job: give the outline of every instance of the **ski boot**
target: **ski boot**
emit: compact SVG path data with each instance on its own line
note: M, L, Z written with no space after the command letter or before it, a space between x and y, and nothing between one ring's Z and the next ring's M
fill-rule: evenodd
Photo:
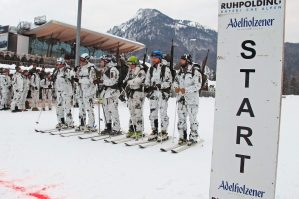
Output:
M67 127L68 129L72 129L75 128L74 124L68 124Z
M183 145L187 144L187 140L183 138L180 138L178 142L178 145Z
M80 125L76 127L75 126L75 131L84 131L85 130L85 126L84 125Z
M190 138L187 143L188 147L189 146L197 144L197 140Z
M62 123L58 123L55 128L58 129L66 129L69 127L67 125Z
M137 140L141 138L142 136L143 138L143 133L141 131L137 131L132 133L134 134L130 137Z
M40 110L36 107L32 108L32 111L38 111Z
M122 135L122 131L120 131L112 130L110 134L111 136L115 136Z
M47 109L50 111L53 109L51 108Z
M169 136L168 138L168 133L165 131L161 131L158 137L158 140L156 141L161 142L168 140Z
M134 131L131 131L129 130L126 135L127 138L132 138L134 135Z
M106 127L102 132L101 130L101 135L109 135L112 131L112 127L111 123L107 123L106 126Z
M42 107L42 111L45 111L47 109L43 108Z
M149 141L156 141L158 138L158 131L157 130L153 130L151 134L149 135L148 140Z
M88 126L85 126L84 131L84 133L90 133L97 132L97 128Z
M198 136L198 132L196 131L191 131L189 137L189 141L188 139L187 145L190 146L196 144L199 137Z
M12 109L12 113L21 112L21 111L18 107L17 105L13 111Z

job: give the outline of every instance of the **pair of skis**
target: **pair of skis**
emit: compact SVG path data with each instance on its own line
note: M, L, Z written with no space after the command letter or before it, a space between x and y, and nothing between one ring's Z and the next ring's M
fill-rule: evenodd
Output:
M35 132L46 134L47 133L51 135L60 135L62 137L69 137L81 135L86 134L82 131L76 131L72 128L66 129L58 129L54 128L56 129L41 130L35 129Z
M153 140L149 141L148 139L140 140L133 142L125 142L125 145L129 147L132 146L140 146L138 147L143 149L160 144L162 144L162 143L167 141L169 138L168 139L161 142L160 140L156 141L158 140Z
M185 144L181 145L177 144L164 148L160 148L161 152L166 152L171 151L173 153L179 153L188 149L194 146L199 145L203 145L204 141L203 139L200 139L198 142L191 145Z

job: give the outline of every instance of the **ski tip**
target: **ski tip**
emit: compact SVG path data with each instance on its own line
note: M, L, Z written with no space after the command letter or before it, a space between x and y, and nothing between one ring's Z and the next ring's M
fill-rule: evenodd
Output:
M171 152L177 154L178 152L174 150L171 150Z
M160 147L160 151L163 152L167 152L165 149L161 148Z

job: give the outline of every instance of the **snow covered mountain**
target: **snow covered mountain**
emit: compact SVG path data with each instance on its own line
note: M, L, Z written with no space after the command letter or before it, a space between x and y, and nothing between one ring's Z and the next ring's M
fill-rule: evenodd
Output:
M189 52L193 57L195 54L195 61L201 63L201 61L206 55L207 49L210 49L210 55L208 61L208 66L215 71L216 65L217 37L217 32L208 28L204 27L199 23L186 20L180 20L174 19L166 15L155 9L139 9L135 16L126 22L112 28L108 32L113 34L119 36L138 41L146 44L150 51L154 49L159 49L166 53L170 53L171 41L172 37L176 46L175 53L175 58L177 59L184 53ZM284 94L299 94L299 43L285 43L285 75L284 88L285 86ZM136 54L141 58L143 51ZM295 87L296 92L291 89Z
M217 32L213 30L204 27L199 23L186 20L180 20L174 19L166 15L155 9L139 9L135 16L133 18L119 26L115 26L107 32L119 36L145 43L150 51L154 49L159 49L166 53L170 53L171 39L174 38L174 43L177 47L175 49L175 57L177 58L188 51L193 57L195 54L195 61L201 63L201 61L206 55L208 49L210 49L210 54L208 62L209 67L215 70L216 66ZM143 52L139 52L140 56Z

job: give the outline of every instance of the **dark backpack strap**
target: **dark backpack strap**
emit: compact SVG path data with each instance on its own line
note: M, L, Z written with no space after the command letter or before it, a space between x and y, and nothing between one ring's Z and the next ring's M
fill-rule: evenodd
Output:
M108 68L108 70L106 70L104 74L108 77L110 78L110 72L111 68Z
M160 77L162 81L164 80L166 68L168 66L165 65L163 65L162 64L161 69Z
M153 67L154 66L150 67L150 78L152 78L153 74Z

